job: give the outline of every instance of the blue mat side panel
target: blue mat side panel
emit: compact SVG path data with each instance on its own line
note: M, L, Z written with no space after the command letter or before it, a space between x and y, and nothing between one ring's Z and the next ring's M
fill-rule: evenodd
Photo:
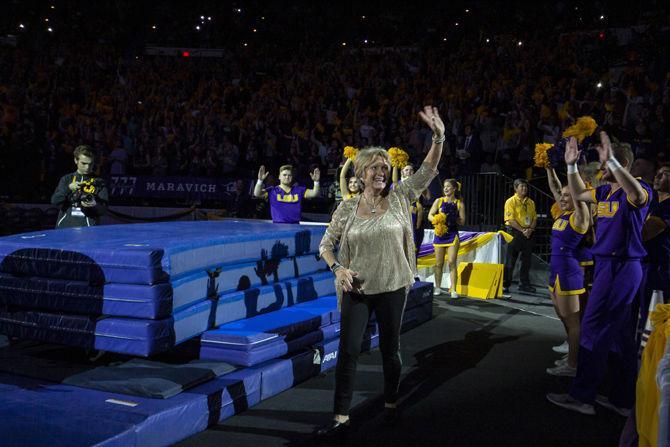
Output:
M310 301L322 296L331 295L336 292L331 272L323 272L296 279L225 295L220 298L217 304L215 326L219 326L236 320L253 317L257 315L270 312L305 301Z
M174 321L175 344L178 344L203 333L209 328L210 317L212 312L213 303L209 300L205 300L173 315Z
M97 319L86 316L57 314L32 311L16 311L0 312L0 332L23 339L42 341L146 357L168 350L176 344L198 335L207 330L212 306L211 300L204 300L166 319L158 320L119 318L113 317Z
M250 233L246 227L243 234L236 234L234 238L222 236L210 238L205 245L199 240L166 248L166 255L163 260L163 269L172 276L176 276L222 264L242 263L264 259L276 259L318 252L318 246L325 231L325 227L317 226L287 225L280 225L256 222L254 226L259 226L261 230L257 233ZM241 228L235 228L239 232Z
M325 261L319 259L314 255L304 255L267 262L262 261L210 268L209 271L218 271L218 275L214 278L216 290L220 296L240 290L260 287L276 281L282 281L302 276L310 275L326 269ZM202 271L193 274L171 279L173 290L173 296L174 308L177 309L206 297L210 280L207 272Z
M264 344L253 349L245 350L221 348L215 345L210 345L202 344L200 354L201 359L224 361L233 365L248 366L252 366L288 354L295 352L306 347L323 341L325 336L324 331L318 330L303 334L293 337L282 337L276 338L273 342Z
M167 281L170 275L175 277L219 265L255 261L265 256L270 259L317 252L325 227L316 226L284 225L253 221L167 222L125 225L113 225L53 230L0 237L0 271L19 275L80 280L101 284L107 282L149 284Z
M170 284L143 285L127 284L107 284L100 286L92 285L86 282L69 280L32 277L19 277L8 274L0 273L0 302L24 308L100 316L98 315L128 316L140 318L160 319L168 317L172 310L172 292Z

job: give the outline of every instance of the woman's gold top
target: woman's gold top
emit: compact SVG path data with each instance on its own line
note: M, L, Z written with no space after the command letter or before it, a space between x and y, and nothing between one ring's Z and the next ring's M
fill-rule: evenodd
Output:
M319 247L320 253L338 250L337 257L340 264L359 273L360 284L362 293L371 294L392 291L404 286L410 286L417 275L412 223L410 211L411 203L417 200L438 172L423 163L416 173L397 185L388 194L389 207L383 215L365 219L356 217L356 212L362 195L340 203L333 216ZM340 284L336 284L338 298L341 299L342 291Z

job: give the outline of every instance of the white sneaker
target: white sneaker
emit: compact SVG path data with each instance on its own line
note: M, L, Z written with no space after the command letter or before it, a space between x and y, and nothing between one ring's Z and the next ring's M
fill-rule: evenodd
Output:
M459 296L457 292L452 290L450 295L452 299L460 298L459 297Z
M587 415L595 415L596 413L593 405L587 404L579 401L573 398L568 394L560 394L548 393L546 396L549 401L554 404L561 407Z
M565 354L569 353L568 352L568 344L567 340L561 344L553 347L552 350L558 353Z
M441 295L442 291L440 287L436 287L435 286L433 295L436 296Z
M554 362L555 366L567 365L567 360L568 356L567 354L561 358L557 360Z
M567 361L565 362L567 363L556 366L552 368L546 368L546 372L551 375L558 376L575 377L576 375L577 368L568 366Z
M608 398L602 395L596 395L595 402L602 406L611 410L622 416L627 417L631 414L631 409L624 408L616 406L610 402Z

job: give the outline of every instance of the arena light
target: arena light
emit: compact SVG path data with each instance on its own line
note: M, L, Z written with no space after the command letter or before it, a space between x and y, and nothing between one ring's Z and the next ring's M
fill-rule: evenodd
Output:
M347 45L347 43L346 42L342 42L341 44L343 47Z
M605 32L603 31L602 31L598 33L598 39L601 41L605 40L606 36Z
M190 57L190 52L188 51L182 51L182 57L186 58Z
M469 9L465 9L465 13L469 13L471 11Z
M522 46L523 44L523 42L522 41L518 41L517 44L518 46Z
M50 26L49 28L48 26L47 31L51 33L52 31L53 33L53 30Z
M445 43L447 41L447 37L445 37L442 39Z
M603 87L603 83L602 82L598 82L596 85L597 88L599 89Z
M459 22L455 22L455 26L459 26Z
M211 16L208 16L207 19L209 21L213 20L212 19Z
M203 22L205 20L205 16L200 16L200 18Z
M244 42L246 43L243 43L243 46L246 47L248 46L248 43Z
M55 9L55 7L56 6L52 5L51 4L50 9L54 10L52 9Z
M364 43L367 44L368 43L368 39L364 39Z
M252 30L253 33L256 33L257 31L256 27L255 29L254 27Z
M158 26L154 25L152 27L153 30L157 29L157 27Z
M486 38L485 41L486 43L490 43L490 39L488 38Z
M22 24L20 24L18 25L19 29L25 29L25 26Z
M200 29L201 29L199 25L196 25L195 28L198 32Z
M601 21L605 19L605 16L603 15L602 14L599 18Z
M48 23L49 22L49 18L45 18L44 21Z

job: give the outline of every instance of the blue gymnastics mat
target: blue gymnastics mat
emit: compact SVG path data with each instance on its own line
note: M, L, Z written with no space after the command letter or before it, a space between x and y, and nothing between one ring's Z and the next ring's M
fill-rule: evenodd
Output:
M318 246L325 231L325 226L278 224L257 221L225 220L219 221L167 222L140 224L109 225L51 230L0 237L0 271L20 275L88 281L95 284L114 283L151 284L218 266L244 263L266 259L276 259L318 252Z
M178 442L260 402L261 396L261 372L253 370L240 370L218 378L168 399L153 399L99 391L8 375L0 373L0 438L3 446L12 447L48 446L55 447L100 446L139 447L166 446Z
M170 317L158 320L115 317L93 317L89 316L9 308L0 311L0 333L26 340L34 340L133 355L148 356L163 352L214 327L225 323L271 312L334 293L333 275L329 272L322 272L244 291L225 294L216 300L205 299L180 310Z
M81 315L69 315L34 311L12 310L0 311L0 333L26 340L33 340L145 357L164 352L182 342L200 334L208 329L210 325L213 303L209 300L204 300L189 307L168 318L160 320L152 320L110 317L98 318Z
M273 260L260 260L256 262L230 266L217 267L209 272L203 271L163 283L150 285L142 284L125 284L111 283L96 285L83 281L22 276L5 273L0 273L0 304L4 303L27 309L32 309L98 316L103 315L137 318L160 319L168 317L175 312L204 299L214 290L221 296L238 290L255 288L267 284L312 274L325 269L325 262L313 255L300 256Z

